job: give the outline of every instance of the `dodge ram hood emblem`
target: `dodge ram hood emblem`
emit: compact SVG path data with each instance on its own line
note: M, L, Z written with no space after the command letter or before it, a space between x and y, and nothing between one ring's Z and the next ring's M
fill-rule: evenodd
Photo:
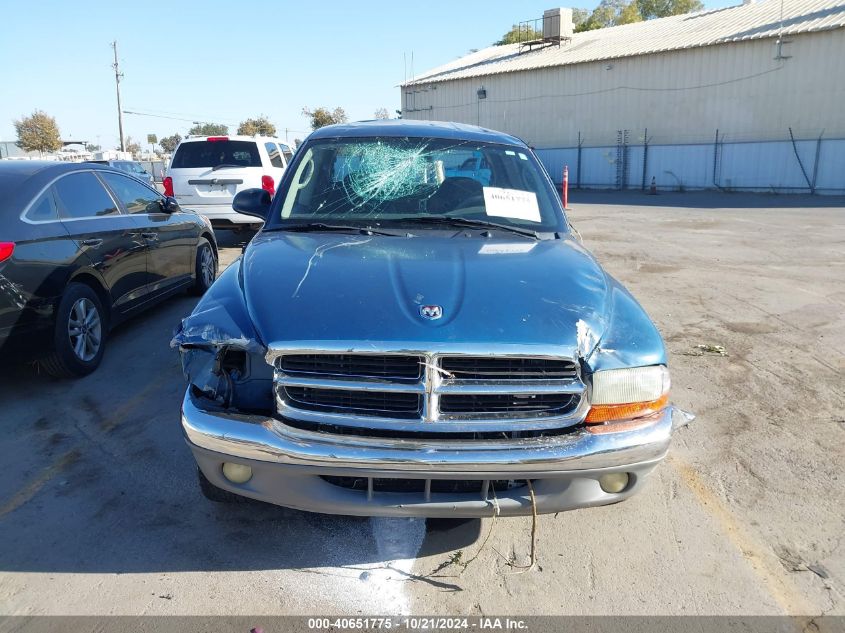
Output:
M442 306L438 305L422 305L419 309L420 316L425 319L430 320L435 320L440 319L443 315L443 311Z

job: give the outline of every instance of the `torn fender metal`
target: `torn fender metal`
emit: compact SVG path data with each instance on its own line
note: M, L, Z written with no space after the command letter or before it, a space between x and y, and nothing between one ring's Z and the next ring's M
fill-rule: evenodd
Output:
M672 427L673 431L688 425L696 419L696 415L695 414L681 409L676 406L672 406Z
M201 391L219 403L227 403L232 393L232 376L222 370L223 357L230 350L237 350L263 357L266 350L253 326L244 303L239 279L240 265L239 260L229 267L201 300L192 313L181 322L171 342L171 347L180 349L183 373L188 381Z

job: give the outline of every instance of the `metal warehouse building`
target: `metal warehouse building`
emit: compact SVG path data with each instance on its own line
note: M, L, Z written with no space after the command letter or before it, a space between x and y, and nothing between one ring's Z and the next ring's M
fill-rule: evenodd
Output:
M573 34L566 9L545 13L543 40L487 48L419 75L401 85L403 118L465 122L508 132L533 145L555 180L560 180L563 165L569 165L571 183L583 187L646 188L654 180L661 189L708 188L845 193L845 0L762 0L741 5Z

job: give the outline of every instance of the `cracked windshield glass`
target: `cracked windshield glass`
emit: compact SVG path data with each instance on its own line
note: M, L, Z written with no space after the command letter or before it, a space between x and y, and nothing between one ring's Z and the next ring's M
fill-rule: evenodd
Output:
M364 227L409 226L434 220L447 224L464 220L536 231L555 231L560 229L560 217L552 201L554 194L532 155L523 148L483 143L456 142L442 139L356 138L349 140L318 141L307 145L294 166L294 174L281 205L280 226L309 222L354 224Z

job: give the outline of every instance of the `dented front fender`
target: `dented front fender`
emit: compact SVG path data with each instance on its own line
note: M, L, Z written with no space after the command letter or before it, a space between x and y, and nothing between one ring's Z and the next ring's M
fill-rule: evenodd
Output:
M203 297L189 316L182 320L171 342L171 347L179 349L184 375L194 388L210 399L226 406L242 406L259 409L272 406L271 397L272 369L265 362L266 347L250 318L243 298L241 272L241 260L237 260L224 272Z

